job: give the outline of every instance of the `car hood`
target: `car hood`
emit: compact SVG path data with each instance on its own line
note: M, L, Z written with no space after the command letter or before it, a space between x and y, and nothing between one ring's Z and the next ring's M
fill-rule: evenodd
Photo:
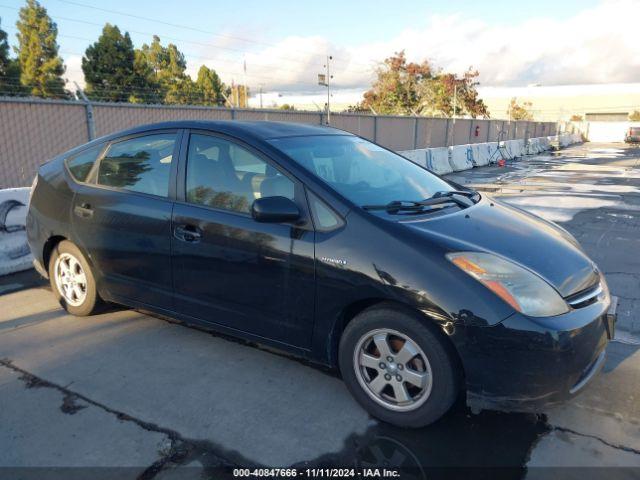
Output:
M481 201L469 208L453 214L419 221L402 222L407 226L420 232L451 251L456 250L479 251L494 253L530 269L551 284L564 297L571 295L595 284L599 278L597 267L587 256L573 237L563 229L552 223L527 212L495 200L484 197Z

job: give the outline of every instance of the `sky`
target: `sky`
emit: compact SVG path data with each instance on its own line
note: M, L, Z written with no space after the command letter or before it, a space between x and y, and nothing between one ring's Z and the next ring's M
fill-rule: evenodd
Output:
M334 57L330 63L336 94L356 101L371 83L375 66L394 51L405 50L410 61L428 60L443 70L461 73L469 67L479 70L481 86L495 87L640 82L640 38L637 34L640 15L640 0L539 0L535 2L451 0L447 1L348 1L325 0L321 2L245 0L240 2L193 0L174 1L144 0L133 1L43 0L43 4L58 26L60 51L67 67L65 77L82 85L81 58L86 47L97 39L105 21L129 31L137 48L151 39L151 34L158 34L164 43L175 43L186 56L189 74L194 77L201 63L215 68L225 82L247 83L254 93L260 88L275 98L283 94L292 97L323 93L317 83L317 74L323 71L327 53ZM15 43L15 22L24 0L0 0L1 24Z

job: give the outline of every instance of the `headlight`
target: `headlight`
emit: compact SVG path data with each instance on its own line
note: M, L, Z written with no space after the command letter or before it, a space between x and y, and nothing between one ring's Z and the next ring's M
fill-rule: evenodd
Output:
M513 263L492 254L476 252L460 252L447 254L447 258L465 272L480 282L519 312L534 317L541 317L552 316L566 313L569 309L566 303L552 286L535 274Z

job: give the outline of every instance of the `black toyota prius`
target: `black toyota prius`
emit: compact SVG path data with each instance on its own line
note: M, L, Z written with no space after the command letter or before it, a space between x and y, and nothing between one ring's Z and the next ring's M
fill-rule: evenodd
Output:
M102 137L43 163L34 182L27 221L28 238L38 271L49 278L54 295L71 315L91 315L107 302L148 310L286 351L337 368L355 399L375 417L397 425L415 427L427 425L443 415L462 391L471 408L531 411L570 398L583 388L603 365L607 340L612 338L615 319L605 278L571 235L552 223L451 182L372 142L333 128L272 122L183 121L144 126Z

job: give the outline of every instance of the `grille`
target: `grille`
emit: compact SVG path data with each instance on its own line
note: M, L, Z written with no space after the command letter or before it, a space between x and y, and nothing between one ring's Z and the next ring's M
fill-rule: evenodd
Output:
M593 286L579 292L570 296L565 299L570 306L575 309L585 307L597 301L599 296L603 291L602 283L599 282Z

